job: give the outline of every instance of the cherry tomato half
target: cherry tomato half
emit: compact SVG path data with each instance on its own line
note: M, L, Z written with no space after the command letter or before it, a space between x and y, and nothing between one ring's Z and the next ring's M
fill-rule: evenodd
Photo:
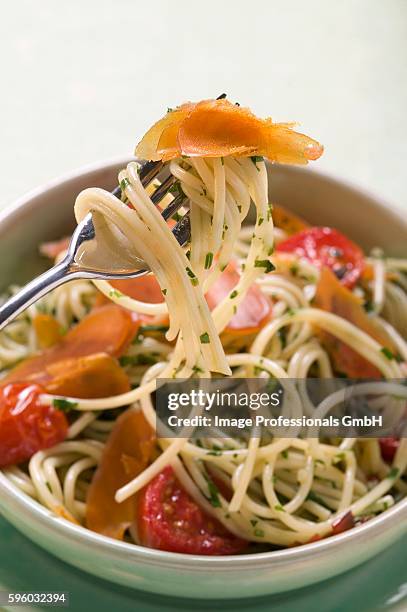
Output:
M387 437L379 439L379 443L382 457L384 461L388 463L392 463L395 455L400 443L399 439L392 437Z
M14 383L0 387L0 467L16 464L27 460L38 451L51 447L65 439L68 428L68 423L64 413L51 406L42 405L39 401L39 397L44 391L38 384Z
M335 274L342 284L350 288L354 286L363 271L364 265L364 255L361 249L337 230L327 227L314 227L304 230L288 238L277 245L276 250L280 252L294 253L300 257L304 257L318 267L328 266Z
M179 553L203 555L221 555L236 554L244 550L247 546L247 542L231 534L221 523L204 512L182 487L176 477L172 467L167 467L150 482L140 493L138 497L138 535L142 544L156 549Z

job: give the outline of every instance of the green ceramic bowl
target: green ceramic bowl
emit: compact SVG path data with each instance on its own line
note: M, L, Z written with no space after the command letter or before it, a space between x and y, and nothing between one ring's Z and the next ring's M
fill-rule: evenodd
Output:
M198 598L240 598L286 591L317 582L345 571L376 555L407 532L407 499L367 523L340 535L318 542L291 549L258 554L227 557L202 557L162 552L109 539L59 518L20 491L0 471L0 510L8 520L30 539L61 559L85 571L120 584L155 593ZM378 199L348 184L307 169L275 166L270 167L270 198L300 213L312 223L331 225L340 229L366 249L377 245L393 256L404 255L407 241L407 225L401 217ZM56 239L74 228L73 203L78 191L89 186L114 187L118 171L129 159L122 159L85 168L30 193L18 201L13 208L0 216L0 266L1 290L13 282L24 282L42 270L43 264L36 253L41 241Z

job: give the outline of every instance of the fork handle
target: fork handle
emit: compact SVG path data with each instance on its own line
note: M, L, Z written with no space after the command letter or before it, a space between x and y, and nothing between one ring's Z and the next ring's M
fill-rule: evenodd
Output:
M23 311L40 298L56 287L74 278L78 278L78 274L70 268L70 261L64 260L48 270L27 284L15 295L0 307L0 330L2 330L7 324L13 320Z

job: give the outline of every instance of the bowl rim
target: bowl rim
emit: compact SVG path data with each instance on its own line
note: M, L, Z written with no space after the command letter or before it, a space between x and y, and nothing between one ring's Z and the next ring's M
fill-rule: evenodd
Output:
M233 570L255 565L257 568L279 564L283 565L301 560L311 554L317 555L328 554L339 547L356 544L379 533L397 523L402 524L403 518L407 520L407 498L399 501L393 506L374 518L343 533L314 542L289 548L257 553L217 556L191 555L158 550L113 539L90 530L80 525L76 525L60 517L19 489L0 469L0 507L7 508L3 500L8 498L14 507L30 513L35 522L43 528L83 545L89 544L115 556L139 561L158 566L178 568L183 568L187 564L189 569L210 569ZM0 212L0 228L14 221L21 209L30 207L35 199L53 189L78 179L90 173L111 169L135 159L135 156L118 156L82 166L61 175L25 193L13 203ZM381 197L349 180L336 176L328 172L295 166L289 170L300 173L311 172L319 178L352 190L369 200L369 205L378 210L385 208L388 215L407 228L407 223L400 211L392 206Z

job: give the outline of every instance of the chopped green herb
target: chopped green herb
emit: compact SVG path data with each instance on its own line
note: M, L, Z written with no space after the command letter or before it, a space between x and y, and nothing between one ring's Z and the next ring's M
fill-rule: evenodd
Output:
M264 158L261 156L252 156L251 159L255 166L258 171L260 171L260 168L258 168L257 163L260 162L264 161Z
M163 295L165 296L167 293L167 289L163 289L162 292Z
M210 343L210 340L208 332L204 332L204 333L200 335L200 341L202 344L206 344Z
M235 299L233 298L237 297L238 293L239 292L235 290L233 291L232 291L230 295L230 299Z
M256 258L254 265L256 267L264 267L265 269L265 273L269 273L275 270L275 266L268 260L257 260Z
M226 93L223 93L216 98L218 100L224 99L228 96L227 95Z
M115 289L109 291L109 297L112 297L119 298L123 297L123 293Z
M242 206L241 205L237 205L237 207L240 214L242 211Z
M288 459L288 450L286 449L282 451L281 454L284 459Z
M389 472L387 475L387 478L392 479L396 479L398 476L400 471L399 468L395 467L393 467Z
M237 313L237 306L235 305L233 305L233 307L232 311L234 315Z
M53 406L63 412L69 412L74 409L78 406L78 402L73 402L64 398L54 398L52 402Z
M395 358L395 356L391 350L386 347L382 347L380 350L383 355L389 360L394 360Z
M169 113L173 112L174 109L170 107L167 107L167 113Z
M126 188L130 185L130 182L128 178L125 178L120 181L120 188L122 192L124 192Z
M277 505L275 505L274 508L276 511L284 512L285 511L282 505L280 504Z
M175 197L179 195L183 195L183 193L180 181L176 181L169 189L168 191L173 194L174 194Z
M186 271L189 277L190 277L191 283L193 286L197 286L199 282L198 279L193 271L187 265L186 270Z
M344 452L340 452L342 453L337 453L333 458L332 463L335 464L345 460L346 456Z
M372 301L373 300L366 300L363 306L364 306L365 311L369 313L374 311L374 305Z
M172 217L172 218L175 222L179 222L182 218L182 217L177 211Z
M212 450L208 452L207 451L206 455L211 456L222 456L222 451L220 450Z
M195 374L199 373L203 373L204 371L203 369L196 365L195 364L192 368L192 370Z
M258 219L258 226L261 226L264 221L264 217L260 216Z
M222 506L219 496L219 491L217 487L213 481L210 478L206 477L209 495L209 500L212 506L216 508L217 506L218 508Z
M251 519L250 522L253 527L255 527L257 525L258 521L259 520Z
M209 252L206 254L204 268L206 269L210 269L211 266L213 261L213 253L211 252Z
M254 531L254 535L257 537L261 538L264 537L265 533L263 530L259 529L255 529Z

